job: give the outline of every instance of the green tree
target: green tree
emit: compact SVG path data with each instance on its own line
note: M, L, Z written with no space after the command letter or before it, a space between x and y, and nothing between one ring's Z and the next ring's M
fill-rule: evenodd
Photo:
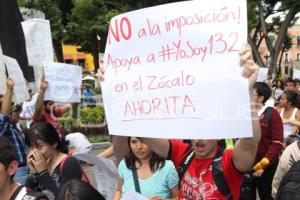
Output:
M252 48L255 59L260 66L265 66L262 58L258 50L260 46L263 39L265 39L267 48L269 52L270 58L270 63L269 74L276 73L277 62L280 55L282 55L283 51L286 51L289 46L289 39L287 35L287 29L294 24L297 19L295 15L300 12L300 1L296 0L284 0L280 1L276 0L249 0L248 3L249 30L248 41ZM274 14L281 14L281 16L272 17L272 21L268 23L267 18ZM273 33L277 34L277 38L273 41L270 33Z
M112 17L119 14L121 9L123 11L128 10L127 7L122 4L110 2L105 2L102 0L74 0L74 7L71 14L70 21L66 27L66 33L65 41L68 43L79 45L81 46L81 50L87 52L92 53L94 58L94 62L95 70L97 70L99 63L99 52L103 52L105 48L106 38L110 20ZM120 6L119 9L113 9L117 6Z

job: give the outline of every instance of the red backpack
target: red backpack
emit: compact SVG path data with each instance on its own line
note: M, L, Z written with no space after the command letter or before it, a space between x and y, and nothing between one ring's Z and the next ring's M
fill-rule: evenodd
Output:
M80 169L82 176L82 181L88 183L90 186L91 184L87 174L82 168L80 165ZM60 170L60 174L62 177L62 172L65 162L71 155L67 155L67 157L66 155L62 161L61 160Z

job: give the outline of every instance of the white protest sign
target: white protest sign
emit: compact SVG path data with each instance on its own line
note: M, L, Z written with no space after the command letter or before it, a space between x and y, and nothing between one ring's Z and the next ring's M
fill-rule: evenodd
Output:
M268 69L269 68L264 68L260 67L259 70L258 76L257 77L257 81L262 82L267 79Z
M26 45L26 50L28 58L29 65L36 66L42 66L44 61L53 61L54 59L51 31L50 28L50 24L48 20L38 19L28 19L30 20L23 21L22 24Z
M13 101L18 104L23 102L29 99L28 88L27 88L25 79L23 75L23 73L16 59L3 55L2 56L3 60L6 66L7 72L8 72L8 76L12 78L14 82L14 87L13 92L14 94Z
M0 44L0 94L4 95L6 91L6 76L5 67L3 59L1 55L2 55L2 49Z
M50 100L58 102L81 102L81 93L82 71L82 67L75 65L68 64L62 63L49 62L45 62L44 65L45 80L48 81L48 87L45 93L44 100Z
M121 200L148 200L148 198L142 195L141 194L131 190L127 190L126 192L122 194Z
M300 79L300 70L294 69L293 76L294 79L297 79L295 78Z
M113 18L110 24L104 59L104 64L106 68L106 77L102 85L103 97L110 134L138 136L161 138L200 138L205 139L247 137L252 136L252 130L249 101L248 81L240 75L239 51L247 42L247 13L245 0L226 0L222 1L216 0L199 0L167 4L122 14Z
M115 165L111 159L109 159L98 157L92 154L77 154L75 155L74 155L77 159L81 160L93 165L93 171L97 184L97 188L100 193L106 198L104 199L112 199L113 195L116 190L118 175L117 169Z

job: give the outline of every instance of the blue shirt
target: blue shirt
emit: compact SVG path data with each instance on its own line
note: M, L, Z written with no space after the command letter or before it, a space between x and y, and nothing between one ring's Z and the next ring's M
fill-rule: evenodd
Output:
M23 133L14 125L11 122L11 115L7 116L3 116L0 112L0 137L6 137L10 142L15 150L15 151L17 155L18 162L20 166L24 165L27 163L26 158L27 152L28 154L28 149L27 144L26 146L23 136L22 138Z
M177 172L172 161L168 160L166 160L165 165L163 168L159 169L150 177L146 179L139 179L140 188L141 190L141 194L147 197L155 196L159 196L162 198L167 198L171 197L171 189L175 187L178 183L179 180ZM135 191L134 181L133 179L132 170L128 169L125 163L124 158L120 163L118 167L119 174L120 176L123 180L122 193L124 193L128 190L132 190Z

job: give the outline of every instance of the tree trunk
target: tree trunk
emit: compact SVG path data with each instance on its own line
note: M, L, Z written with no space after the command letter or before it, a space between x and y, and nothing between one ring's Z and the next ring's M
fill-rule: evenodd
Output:
M63 55L62 42L57 40L53 40L53 47L56 55L57 61L62 63L64 62Z
M274 47L274 55L271 59L270 67L271 67L275 68L277 65L278 56L279 56L281 48L283 45L284 39L287 33L287 29L292 20L299 11L300 13L300 6L296 6L294 5L289 11L285 18L285 19L282 25L279 30L278 36ZM270 55L271 57L271 54Z
M5 55L15 58L18 62L26 80L29 82L34 82L34 76L32 72L32 68L28 67L28 60L26 50L24 33L21 25L22 17L16 0L1 0L0 3L0 41L3 53Z
M95 34L93 34L91 41L92 39L92 53L93 57L94 69L94 73L97 73L97 71L99 67L99 52L98 43L99 41L97 39L97 35Z

